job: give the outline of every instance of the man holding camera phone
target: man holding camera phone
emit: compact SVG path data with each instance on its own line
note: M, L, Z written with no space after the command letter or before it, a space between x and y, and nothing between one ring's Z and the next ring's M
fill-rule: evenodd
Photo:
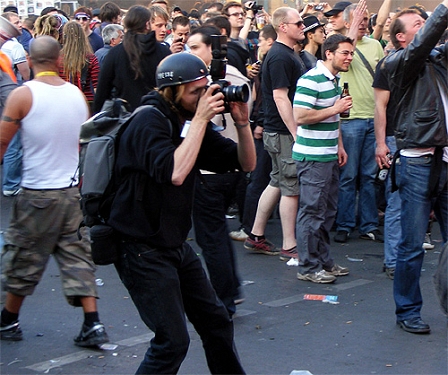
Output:
M162 60L156 71L157 89L143 98L142 104L150 104L156 108L143 108L134 118L121 137L115 171L121 182L112 206L109 223L121 237L119 258L116 267L122 281L127 288L144 322L156 334L138 370L138 374L176 374L186 354L190 343L185 314L201 337L211 373L244 374L233 340L233 323L223 303L219 300L204 271L199 257L186 241L191 225L191 214L196 174L199 168L221 173L236 170L251 171L255 167L256 159L246 103L239 102L225 103L221 87L216 84L209 85L207 67L201 59L191 54L173 54ZM225 109L228 104L238 136L238 144L223 137L211 127L210 120Z
M172 24L172 37L168 42L170 45L170 49L172 53L177 53L182 52L187 50L187 43L190 33L190 21L188 17L181 15L183 16L178 16L173 19Z

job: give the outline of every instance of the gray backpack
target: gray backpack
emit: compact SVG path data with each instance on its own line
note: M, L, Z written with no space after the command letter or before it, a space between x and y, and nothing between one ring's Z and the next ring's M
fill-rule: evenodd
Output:
M0 71L0 115L1 117L7 99L12 90L14 90L18 85L11 78L8 74L1 70Z

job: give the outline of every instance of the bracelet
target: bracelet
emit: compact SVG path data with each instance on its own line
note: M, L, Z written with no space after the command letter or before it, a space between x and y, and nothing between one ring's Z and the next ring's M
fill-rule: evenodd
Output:
M254 17L251 17L247 16L246 19L254 20Z
M238 129L242 129L248 126L249 125L249 121L248 123L241 125L240 125L236 123L234 123L234 126Z

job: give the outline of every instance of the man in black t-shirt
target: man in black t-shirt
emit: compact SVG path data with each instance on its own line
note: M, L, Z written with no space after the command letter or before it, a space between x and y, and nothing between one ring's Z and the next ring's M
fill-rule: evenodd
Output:
M265 118L263 139L265 147L272 159L272 169L270 183L261 196L253 228L245 243L245 248L264 254L275 255L279 253L274 244L267 240L264 235L266 223L277 203L280 198L280 215L283 237L283 245L281 251L281 259L297 258L295 231L295 221L297 213L299 192L295 166L292 156L292 147L295 140L297 126L293 116L292 103L298 78L305 72L304 64L294 52L293 48L296 43L304 39L304 24L297 10L285 7L281 7L274 12L272 23L277 33L277 39L266 56L263 66L262 91Z
M397 150L394 134L394 124L393 119L396 106L391 100L389 85L384 69L381 68L385 59L384 57L377 65L373 84L375 100L375 112L374 123L376 143L376 161L380 168L389 168L389 164L382 162L387 159L387 154L393 155ZM398 191L392 192L390 174L386 180L385 196L387 203L384 220L384 270L388 278L393 279L395 269L398 244L401 237L400 215L401 211L401 200Z

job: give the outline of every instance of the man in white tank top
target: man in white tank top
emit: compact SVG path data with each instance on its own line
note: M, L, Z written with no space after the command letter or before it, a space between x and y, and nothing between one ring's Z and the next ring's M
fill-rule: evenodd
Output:
M80 125L88 118L88 109L85 98L79 89L61 79L58 74L59 45L54 38L43 36L34 40L30 47L30 62L36 78L11 92L6 104L0 124L0 158L5 153L8 144L16 132L21 128L23 152L22 190L15 200L10 224L5 234L2 264L7 294L5 304L1 313L0 336L2 340L22 340L22 332L18 320L19 312L25 297L32 294L42 275L50 256L54 257L59 266L65 295L69 304L83 307L84 321L80 334L74 339L76 345L84 347L97 346L109 341L104 326L99 319L96 303L95 267L92 261L90 246L85 236L79 241L76 232L83 217L78 203L79 195L77 184L78 148Z

